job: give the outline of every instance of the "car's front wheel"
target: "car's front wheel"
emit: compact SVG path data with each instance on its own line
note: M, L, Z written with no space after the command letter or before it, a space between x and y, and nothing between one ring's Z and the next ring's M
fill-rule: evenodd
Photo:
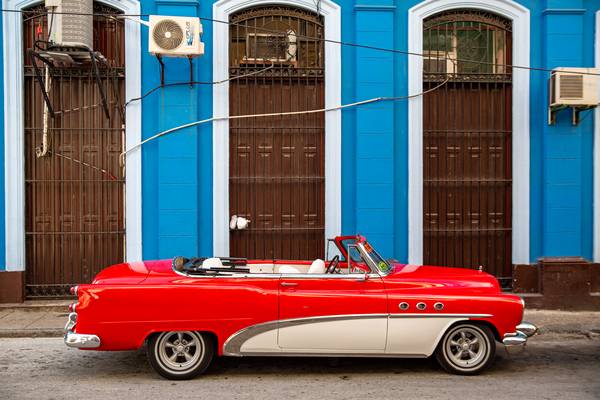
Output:
M448 372L463 375L474 375L479 373L489 367L494 360L496 347L494 337L489 327L482 325L470 323L463 323L452 327L444 334L436 350L436 357L441 366Z
M149 340L147 353L150 364L160 375L168 379L177 380L182 380L194 378L205 371L209 365L213 357L214 349L211 338L207 334L193 331L170 331L153 335Z

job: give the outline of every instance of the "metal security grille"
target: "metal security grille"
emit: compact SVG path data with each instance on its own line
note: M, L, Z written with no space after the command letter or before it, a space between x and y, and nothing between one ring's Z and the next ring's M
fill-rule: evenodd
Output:
M249 218L251 222L248 229L230 231L230 252L232 256L269 259L276 258L298 259L324 257L324 115L322 113L288 116L230 120L229 200L230 214ZM282 6L248 8L231 17L229 62L231 79L269 68L257 74L230 81L230 115L254 114L319 109L324 107L324 62L323 42L313 38L323 38L323 22L321 17L309 11Z
M30 298L61 296L66 295L70 286L77 283L90 282L99 269L124 260L124 172L119 163L119 154L123 150L124 134L123 102L124 96L124 37L123 22L107 17L94 17L94 50L105 56L105 61L99 63L101 84L107 97L110 119L105 116L97 83L88 64L65 64L51 69L44 77L49 89L49 98L56 113L55 118L47 117L48 150L41 157L44 127L44 104L41 87L36 82L33 65L29 57L25 56L24 77L26 212L26 295ZM23 15L24 51L26 55L36 42L47 39L46 11L43 6L36 6ZM97 4L93 7L96 13L116 13L116 9ZM40 69L45 72L45 64L38 63Z
M456 10L436 15L424 21L424 89L429 89L449 77L449 82L440 89L426 95L423 100L424 162L424 262L430 264L476 268L480 266L500 279L503 284L510 284L511 266L512 170L511 166L512 102L512 77L510 68L504 66L511 63L512 44L511 21L490 13L471 10Z

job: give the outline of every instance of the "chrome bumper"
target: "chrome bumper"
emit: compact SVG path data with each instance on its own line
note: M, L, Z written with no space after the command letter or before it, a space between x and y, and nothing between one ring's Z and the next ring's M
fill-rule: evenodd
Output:
M507 346L524 345L529 337L533 336L538 333L538 328L534 325L527 322L523 322L516 327L516 332L510 332L505 334L503 340L502 339L503 344Z
M71 331L67 331L64 337L64 342L68 347L79 348L95 348L99 347L101 343L100 339L97 335L89 334L83 334L75 333Z
M69 347L78 348L95 348L99 347L101 343L100 339L97 335L89 334L84 334L74 333L73 330L77 322L77 313L71 312L68 317L68 320L65 329L64 343Z

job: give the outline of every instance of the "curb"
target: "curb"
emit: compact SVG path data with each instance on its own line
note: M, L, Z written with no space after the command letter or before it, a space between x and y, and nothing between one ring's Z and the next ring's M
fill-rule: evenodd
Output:
M64 329L20 329L18 330L12 330L0 331L0 338L36 338L59 337L64 337Z
M0 304L0 311L7 310L14 310L30 312L55 312L68 313L68 306L74 301L66 301L64 302L56 302L44 304L34 304L20 303L12 304L8 303L4 304Z

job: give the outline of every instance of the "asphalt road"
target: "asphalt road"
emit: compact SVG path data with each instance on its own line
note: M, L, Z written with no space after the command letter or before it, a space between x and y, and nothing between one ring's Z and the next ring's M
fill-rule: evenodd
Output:
M287 400L296 399L459 399L600 399L600 339L562 336L546 337L538 336L531 340L525 351L508 355L500 345L495 365L483 375L472 377L463 377L446 374L431 360L351 359L291 358L219 358L205 375L192 381L176 382L164 380L154 373L148 365L144 351L111 353L82 351L66 348L60 338L28 338L0 339L0 399L145 399L175 399L179 398Z

